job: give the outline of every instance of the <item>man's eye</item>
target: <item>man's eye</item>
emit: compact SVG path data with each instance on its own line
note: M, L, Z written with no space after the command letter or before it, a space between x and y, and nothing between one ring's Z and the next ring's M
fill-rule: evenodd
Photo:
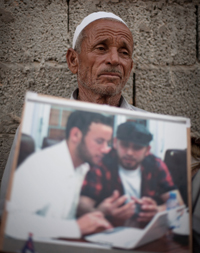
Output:
M99 144L103 144L104 140L100 139L96 139L96 143Z
M97 49L101 51L104 51L105 49L106 48L102 46L98 46Z
M129 147L129 143L125 141L121 141L121 143L120 143L122 147L126 148Z
M141 150L143 147L144 149L144 147L140 145L134 144L134 150Z
M122 51L121 53L124 55L128 56L130 54L126 51Z

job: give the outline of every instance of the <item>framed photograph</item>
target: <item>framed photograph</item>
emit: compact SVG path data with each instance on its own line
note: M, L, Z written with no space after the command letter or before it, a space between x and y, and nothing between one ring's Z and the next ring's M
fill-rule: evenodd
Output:
M186 118L154 114L143 111L132 111L104 105L100 105L54 97L28 92L26 98L10 179L1 227L0 250L11 252L80 252L123 252L127 251L138 252L191 252L191 201L190 194L191 190L190 157L190 120Z

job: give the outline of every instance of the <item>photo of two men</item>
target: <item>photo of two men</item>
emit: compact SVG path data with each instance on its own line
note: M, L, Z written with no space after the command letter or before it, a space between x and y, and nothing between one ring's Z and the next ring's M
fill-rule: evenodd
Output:
M42 238L61 239L82 239L91 234L103 231L111 231L115 228L130 228L145 229L157 214L167 211L168 201L171 195L175 196L177 207L187 207L187 192L180 192L181 183L185 189L184 180L177 185L168 167L165 163L168 151L180 154L184 165L182 169L186 171L186 152L187 144L185 126L179 125L173 122L165 122L161 120L149 119L139 116L116 114L98 111L89 111L83 108L79 109L71 107L59 106L43 103L27 102L25 109L17 158L13 178L5 229L5 235L15 239L26 240L31 232L35 241ZM182 137L185 132L185 138Z

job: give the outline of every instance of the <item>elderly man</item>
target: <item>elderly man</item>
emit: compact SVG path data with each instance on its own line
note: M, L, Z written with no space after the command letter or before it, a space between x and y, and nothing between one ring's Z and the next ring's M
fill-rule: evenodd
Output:
M56 238L60 237L73 238L78 238L86 234L93 232L99 228L111 228L110 224L104 218L101 212L90 213L82 216L76 220L75 217L79 200L80 190L85 176L89 169L89 165L98 165L101 161L102 157L110 150L108 143L112 136L112 118L96 113L80 111L76 111L71 113L68 119L66 129L66 139L50 147L44 149L29 156L17 169L14 175L12 188L11 199L9 203L8 216L5 233L10 236L16 237L22 239L26 239L29 233L33 233L35 237L47 237Z
M124 21L119 17L112 13L102 12L96 12L87 16L76 29L73 40L73 48L69 48L66 56L68 65L71 72L77 75L78 88L72 94L71 99L91 102L93 103L106 104L132 110L142 110L129 104L122 95L122 90L126 83L130 75L133 64L132 58L133 48L133 40L131 32ZM1 185L0 208L0 214L2 213L12 164L17 140L17 134L16 134L7 163L3 176Z
M136 122L126 122L118 126L116 137L114 140L114 148L103 159L103 164L99 167L94 167L88 172L83 185L81 201L79 207L79 212L85 212L97 210L101 211L113 221L121 219L123 222L130 217L130 212L124 212L124 207L123 202L133 202L132 207L133 214L132 218L138 222L149 222L155 214L166 209L166 202L169 197L169 193L173 191L177 196L180 205L184 204L183 203L181 196L172 179L167 167L161 160L150 153L150 146L149 144L153 137L152 135L144 125Z
M69 48L67 54L67 62L70 70L75 74L77 74L78 84L79 89L77 98L80 100L102 104L108 104L114 106L122 106L127 103L121 95L121 93L130 75L133 64L132 56L133 50L133 39L130 31L122 19L110 14L108 15L104 14L104 19L101 13L94 13L87 17L82 23L82 27L77 27L73 44L75 49ZM94 21L89 23L92 19Z

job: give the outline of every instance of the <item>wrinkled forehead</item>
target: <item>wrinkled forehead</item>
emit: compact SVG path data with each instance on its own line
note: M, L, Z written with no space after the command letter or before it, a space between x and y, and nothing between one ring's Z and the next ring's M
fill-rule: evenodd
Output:
M85 27L83 31L84 35L84 39L89 39L90 41L91 42L99 40L102 38L107 36L108 38L112 36L114 37L112 38L120 38L130 45L130 47L133 47L133 37L131 32L127 26L121 22L120 21L108 18L104 19L97 20L91 23L86 27Z

